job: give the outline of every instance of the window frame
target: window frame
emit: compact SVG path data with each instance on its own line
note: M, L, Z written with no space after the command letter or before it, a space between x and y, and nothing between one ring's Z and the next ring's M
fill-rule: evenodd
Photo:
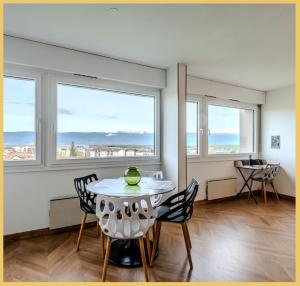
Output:
M199 155L187 155L189 162L208 161L233 160L241 159L245 158L250 155L258 156L258 141L259 131L258 124L259 120L258 118L259 114L258 106L254 104L246 103L234 100L224 99L217 98L212 96L202 95L188 94L186 101L197 101L199 105L198 124L199 124L198 133L200 149ZM253 133L254 148L253 152L244 153L228 154L208 154L208 106L213 105L234 108L249 109L254 111L253 124Z
M156 163L160 161L160 94L159 90L152 88L138 86L94 78L89 78L84 76L61 73L54 73L50 72L46 74L48 84L47 89L48 92L47 97L48 102L47 106L47 134L46 139L47 161L50 167L61 166L69 167L72 166L84 166L97 164L97 166L114 165L118 166L120 163L135 164L140 164L145 162L150 163ZM57 141L57 84L63 84L76 86L86 88L90 88L113 92L130 94L136 96L150 96L154 97L154 143L155 152L154 156L128 157L115 157L99 158L77 159L56 159Z
M197 136L198 144L197 148L198 150L198 154L187 154L187 158L201 158L203 155L202 144L201 137L203 134L203 119L201 118L203 105L203 101L202 97L195 95L189 94L187 97L187 98L186 102L190 102L197 103Z
M4 68L3 79L3 84L5 77L10 77L18 79L31 80L35 80L35 111L34 115L35 129L35 148L36 158L33 160L8 161L6 161L3 157L4 167L8 170L23 166L26 167L32 166L33 167L42 166L43 158L42 134L43 132L42 123L43 125L42 114L42 76L41 72L31 68L21 66L17 66L5 64ZM4 127L3 130L4 133Z

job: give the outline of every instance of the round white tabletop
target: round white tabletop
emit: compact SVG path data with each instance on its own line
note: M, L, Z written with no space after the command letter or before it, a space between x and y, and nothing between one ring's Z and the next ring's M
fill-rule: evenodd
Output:
M175 184L171 181L163 180L156 180L152 178L148 177L142 177L138 185L134 186L128 186L123 177L119 178L111 179L105 179L97 181L90 183L86 187L88 191L93 193L107 195L107 196L126 197L148 195L152 196L153 195L166 193L171 191L176 188Z

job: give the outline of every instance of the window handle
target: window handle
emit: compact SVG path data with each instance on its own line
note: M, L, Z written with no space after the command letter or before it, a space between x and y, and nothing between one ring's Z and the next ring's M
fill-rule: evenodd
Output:
M211 133L210 129L207 129L208 136L212 135L211 134Z
M204 131L201 127L199 130L199 135L203 135L204 133Z

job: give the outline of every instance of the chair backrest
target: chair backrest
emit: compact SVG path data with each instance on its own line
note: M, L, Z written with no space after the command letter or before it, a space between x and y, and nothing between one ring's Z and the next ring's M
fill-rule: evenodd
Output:
M99 224L103 232L107 235L113 238L126 239L132 239L142 237L154 223L157 213L153 208L150 201L150 196L126 197L111 197L103 195L98 195L96 201L96 214L99 219Z
M183 191L173 195L163 202L163 205L169 206L170 210L159 217L161 218L159 219L172 221L183 222L188 220L192 217L193 209L193 204L197 194L199 186L198 182L193 178L189 186Z
M266 168L263 171L263 179L267 181L271 181L274 180L278 173L280 168L280 164L268 164Z
M86 186L90 183L98 179L96 175L97 174L92 174L83 177L79 177L74 179L74 183L76 191L80 200L80 206L82 210L83 211L89 213L95 213L94 208L96 204L96 194L91 193L86 190Z
M151 177L157 180L163 180L163 172L161 171L150 171L140 170L140 173L142 177Z

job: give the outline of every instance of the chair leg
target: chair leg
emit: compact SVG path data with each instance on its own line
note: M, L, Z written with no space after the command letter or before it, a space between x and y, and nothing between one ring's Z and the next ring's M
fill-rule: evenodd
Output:
M182 229L184 237L186 248L189 262L190 268L191 269L193 269L193 264L191 255L190 251L189 242L188 244L188 239L186 231L186 227L185 229L184 224L180 225L182 226Z
M264 184L262 181L261 186L261 191L262 199L264 199Z
M154 241L155 233L155 222L152 227L152 238Z
M79 249L80 243L84 227L87 215L87 213L84 213L82 220L82 221L79 234L77 241L76 250L77 252Z
M159 234L160 236L161 225L162 223L161 222L157 222L157 228L156 226L155 236L154 238L152 251L151 256L150 263L150 267L153 267L154 259L156 251L158 244Z
M184 225L187 236L190 249L192 248L192 246L189 232L188 228L187 223L182 224Z
M149 230L146 234L146 239L147 253L149 262L150 262L151 254L151 248L149 236Z
M110 255L111 239L110 237L107 237L106 252L103 266L102 277L102 281L103 283L106 279L107 270L109 257Z
M97 217L96 224L96 231L98 237L100 234L99 220Z
M105 236L104 232L101 231L100 234L100 241L101 253L101 257L103 261L105 257L105 253L104 242L105 244L104 240Z
M140 252L142 260L143 268L145 277L145 281L148 282L149 280L147 267L147 263L145 254L144 243L143 238L140 238L139 240Z
M264 181L263 184L263 190L264 198L264 202L267 203L267 198L266 189L266 185Z
M273 182L271 181L270 183L277 198L277 200L279 200L279 196L277 190L276 190Z

